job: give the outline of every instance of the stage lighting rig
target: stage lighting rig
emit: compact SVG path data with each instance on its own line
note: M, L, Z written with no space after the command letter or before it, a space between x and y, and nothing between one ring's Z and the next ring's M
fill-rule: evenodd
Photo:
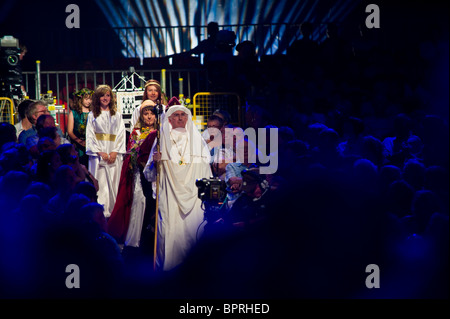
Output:
M18 99L22 96L21 86L22 80L22 70L20 66L20 61L19 57L20 53L19 40L11 36L7 35L0 38L0 96Z

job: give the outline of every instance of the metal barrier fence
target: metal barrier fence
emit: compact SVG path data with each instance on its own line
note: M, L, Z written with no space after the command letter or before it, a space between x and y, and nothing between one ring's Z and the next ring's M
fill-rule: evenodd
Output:
M71 101L70 94L75 92L84 87L88 87L92 89L101 84L108 84L113 88L131 71L125 70L103 70L101 71L40 71L41 94L51 91L57 100L57 104L67 105L67 101ZM165 72L165 92L168 97L177 96L181 93L190 98L197 92L207 90L208 86L208 82L207 71L201 67L196 69L167 69ZM37 72L23 72L24 82L25 88L30 99L35 99L39 98L36 92L36 77ZM136 73L146 80L151 79L155 79L161 82L161 70L136 70ZM140 79L134 84L138 87L144 87L144 81ZM182 77L183 81L179 80Z
M243 126L243 117L239 95L233 92L207 92L208 86L208 78L206 69L198 68L200 69L189 69L149 70L135 71L139 76L134 84L137 87L143 87L145 83L144 79L155 79L161 82L168 98L182 94L187 98L191 98L193 103L193 119L200 130L205 129L207 118L217 109L221 109L227 111L230 115L232 120L231 124L238 126ZM41 95L44 92L52 91L52 96L56 97L56 105L64 105L64 109L59 111L56 117L56 121L62 128L65 132L66 124L66 117L64 113L67 112L67 105L71 103L71 98L70 94L75 92L84 87L88 87L92 89L101 84L108 84L114 89L116 85L119 85L123 78L128 76L131 71L111 71L44 71L40 72ZM29 98L36 99L37 93L35 89L36 83L37 72L23 72L25 88L29 94ZM12 116L12 122L14 125L14 120Z
M61 128L65 134L67 123L67 105L71 106L72 100L71 94L85 87L93 89L101 84L109 84L113 90L124 78L131 74L131 70L102 70L100 71L39 71L40 75L40 83L37 82L37 72L23 72L25 89L30 99L38 99L41 95L51 91L51 96L56 97L56 105L64 105L63 109L58 110L55 118L56 122ZM136 77L134 84L137 87L144 87L145 81L143 80L155 79L161 82L163 88L168 98L182 94L187 98L191 98L196 92L208 90L208 82L207 71L201 67L196 69L178 69L156 70L145 70L135 71L141 78ZM38 84L41 86L39 93Z
M15 122L14 103L12 99L5 97L0 97L0 122L8 122L11 124L15 124Z

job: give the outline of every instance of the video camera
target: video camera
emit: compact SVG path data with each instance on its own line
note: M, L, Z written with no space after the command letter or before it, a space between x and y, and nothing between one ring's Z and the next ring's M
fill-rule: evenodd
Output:
M0 96L11 97L18 99L22 94L21 90L22 76L22 70L20 66L20 61L19 57L20 53L19 43L18 39L11 36L5 36L0 39Z
M204 205L205 217L206 221L217 221L220 217L220 209L222 204L225 199L227 194L226 189L226 183L218 178L211 177L210 179L204 178L196 180L196 185L198 189L198 198L202 200L202 204Z
M198 189L198 198L202 200L203 202L207 201L211 201L220 202L224 200L226 196L226 183L218 178L211 177L210 179L205 178L196 180L196 185Z

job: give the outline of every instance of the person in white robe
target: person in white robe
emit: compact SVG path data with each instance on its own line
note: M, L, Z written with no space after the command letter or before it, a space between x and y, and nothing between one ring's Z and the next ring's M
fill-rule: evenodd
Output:
M148 181L156 181L156 161L160 163L159 204L156 263L157 269L168 271L173 269L182 263L201 236L205 225L204 212L201 206L202 202L198 197L198 189L195 183L197 179L210 178L212 174L210 167L210 156L208 146L193 123L191 113L185 106L175 105L169 108L163 116L160 134L160 153L156 152L156 140L144 170L144 175Z
M139 247L144 219L144 217L146 206L146 198L141 183L141 174L137 163L135 163L133 167L133 188L131 212L130 216L129 225L125 240L125 246ZM130 147L136 147L137 150L150 133L155 131L156 127L154 109L150 106L141 106L141 115L137 125L130 136Z
M86 130L86 153L89 157L89 171L98 181L100 187L97 194L98 198L97 201L104 206L104 215L108 218L111 214L116 200L121 171L123 160L123 156L126 152L126 137L125 126L121 114L117 112L114 96L110 87L106 85L100 85L95 91L93 97L93 109L88 116Z

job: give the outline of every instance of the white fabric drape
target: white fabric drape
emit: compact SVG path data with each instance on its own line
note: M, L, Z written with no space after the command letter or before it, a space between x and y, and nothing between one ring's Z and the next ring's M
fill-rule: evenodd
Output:
M146 199L142 189L140 173L138 167L135 167L134 172L133 193L133 197L130 215L130 219L126 237L125 240L125 245L133 247L139 247L143 224L146 205Z
M94 177L98 180L99 186L98 197L97 201L104 206L104 211L105 217L109 217L113 209L116 200L121 171L123 160L123 156L126 152L126 139L125 128L121 114L117 112L113 117L109 111L103 111L96 119L91 111L87 118L86 134L86 154L89 155L89 170ZM104 152L108 154L114 151L118 153L114 164L109 164L98 156L97 152ZM115 135L114 141L107 139L98 139L96 134L106 134Z

